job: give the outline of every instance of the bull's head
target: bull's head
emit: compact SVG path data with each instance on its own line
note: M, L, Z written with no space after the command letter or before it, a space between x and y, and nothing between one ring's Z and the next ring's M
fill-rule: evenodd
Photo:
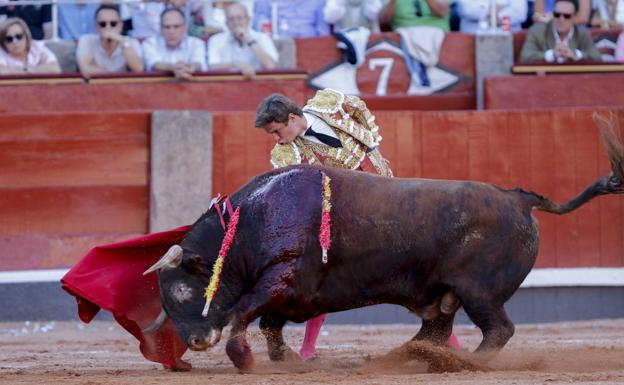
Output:
M160 288L160 295L163 309L153 324L143 330L144 333L150 333L158 329L169 317L173 321L181 337L192 350L204 350L216 344L220 340L222 326L215 328L211 327L211 322L202 316L202 311L205 301L204 290L210 278L210 274L201 262L201 258L196 253L185 253L182 247L174 244L164 256L143 274L148 274L154 271L158 271Z

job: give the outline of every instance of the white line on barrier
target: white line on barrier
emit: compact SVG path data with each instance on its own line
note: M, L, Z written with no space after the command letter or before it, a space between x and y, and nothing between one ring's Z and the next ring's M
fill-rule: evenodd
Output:
M69 269L55 269L51 270L27 270L5 271L0 271L0 284L19 283L51 282L58 282L67 273Z

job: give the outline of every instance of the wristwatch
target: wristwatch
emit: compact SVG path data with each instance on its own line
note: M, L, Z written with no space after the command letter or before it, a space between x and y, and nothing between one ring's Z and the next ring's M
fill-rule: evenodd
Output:
M122 46L124 48L130 48L131 46L130 40L129 38L125 38L123 41Z
M258 42L254 39L250 41L246 44L250 47L252 46L252 45L257 43Z

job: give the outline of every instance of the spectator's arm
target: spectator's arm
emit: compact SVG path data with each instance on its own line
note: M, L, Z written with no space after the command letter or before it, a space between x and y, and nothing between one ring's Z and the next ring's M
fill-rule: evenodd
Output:
M43 33L43 39L48 40L52 38L53 36L52 9L51 4L41 5L42 16L41 17Z
M450 4L450 0L425 0L429 7L433 15L442 18L446 17L449 11Z
M365 1L365 12L366 16L369 20L374 22L378 21L379 17L379 14L383 6L382 1L380 0L367 0L369 1Z
M261 64L263 69L273 69L277 66L277 62L279 58L279 55L276 47L271 38L265 35L258 36L257 42L250 45L251 50L253 51L256 57Z
M504 16L509 16L511 24L519 24L525 21L527 17L527 0L511 0L508 5L500 10L498 14L499 21Z
M384 6L380 12L379 15L379 22L382 24L392 24L392 21L394 16L396 5L396 0L389 0Z
M538 26L542 28L543 24L540 24L530 29L523 46L521 51L520 58L520 62L530 62L546 60L547 49L540 44L535 28Z
M325 36L330 34L330 27L328 23L324 19L323 12L324 6L323 8L324 1L318 3L318 6L315 13L315 24L316 36Z
M580 32L580 39L579 43L578 48L582 55L581 59L584 59L592 61L601 61L602 59L601 55L594 43L591 34L588 30L583 27L581 27L584 32Z
M624 31L622 31L619 36L617 40L615 54L615 58L617 61L624 62Z
M174 64L172 64L161 62L156 62L151 65L151 70L155 71L174 72L174 68L175 68Z
M92 53L88 49L88 44L86 40L89 36L82 36L78 41L76 52L76 61L80 72L85 78L89 78L91 75L105 72L105 69L98 66L93 62L93 57Z
M31 67L29 67L28 72L37 73L54 73L56 74L61 73L61 69L59 63L57 62L53 62L51 63L41 64L37 66Z
M169 71L172 67L168 69L162 69L163 64L157 49L156 42L156 38L149 38L144 41L142 45L144 64L144 70L147 71L159 70L162 71ZM159 68L155 68L156 63L160 64Z
M590 0L579 0L579 9L576 18L576 23L586 25L589 23L592 6L592 1Z
M335 24L339 22L345 16L346 10L344 0L327 0L327 1L323 9L323 17L325 21L329 24Z
M187 37L192 48L192 53L188 64L192 64L194 67L194 71L203 71L207 70L206 55L206 46L204 41L197 38Z
M53 25L51 22L47 22L42 24L43 34L44 34L43 38L44 40L48 40L52 39L53 35Z
M27 68L27 72L32 73L61 73L61 68L56 57L52 51L43 45L43 43L40 43L42 52L40 64Z
M127 67L129 68L131 72L144 72L144 66L143 59L141 55L141 48L139 44L136 40L127 37L129 43L126 47L122 45L122 52L127 63Z

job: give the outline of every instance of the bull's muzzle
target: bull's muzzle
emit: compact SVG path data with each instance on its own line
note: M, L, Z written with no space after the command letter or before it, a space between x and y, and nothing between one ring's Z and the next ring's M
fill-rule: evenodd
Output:
M214 329L210 331L209 336L205 338L201 338L197 336L191 335L188 340L187 344L191 350L196 351L202 351L214 346L218 343L221 337L221 330L214 330Z

